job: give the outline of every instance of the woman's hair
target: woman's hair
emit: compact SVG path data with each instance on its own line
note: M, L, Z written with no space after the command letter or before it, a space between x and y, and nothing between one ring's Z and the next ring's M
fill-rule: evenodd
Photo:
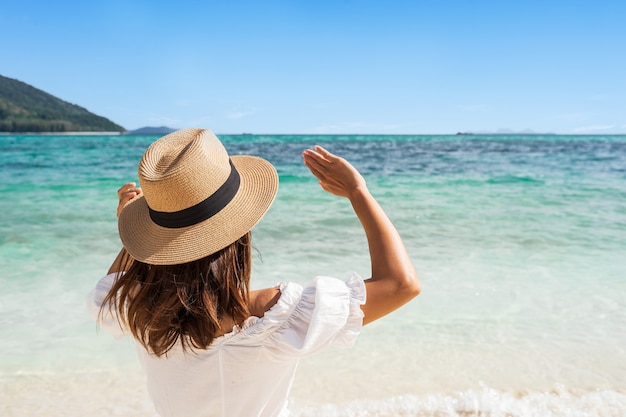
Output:
M178 265L152 265L137 261L127 255L121 258L117 270L121 271L105 299L101 311L108 305L110 309L115 309L119 318L130 330L132 334L145 348L158 356L164 355L180 340L183 349L205 349L210 345L223 326L240 325L249 317L248 296L251 267L251 237L249 232L240 239L218 252L198 260Z

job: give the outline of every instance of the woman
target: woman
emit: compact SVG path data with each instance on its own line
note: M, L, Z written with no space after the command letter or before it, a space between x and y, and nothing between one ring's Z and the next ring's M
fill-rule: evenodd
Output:
M372 277L364 281L355 275L346 282L321 276L306 288L294 283L282 283L273 288L250 291L251 250L250 231L270 207L278 189L278 175L269 162L254 156L229 156L220 141L209 130L185 129L162 137L148 148L139 165L140 189L130 182L119 190L118 225L123 248L106 277L102 278L88 297L89 309L100 325L115 336L131 334L137 342L139 357L147 376L148 391L160 416L286 416L288 396L299 359L331 346L350 347L363 326L404 305L419 293L420 285L416 273L398 233L369 191L363 178L350 163L320 147L302 152L304 161L325 191L349 200L366 233L371 260Z

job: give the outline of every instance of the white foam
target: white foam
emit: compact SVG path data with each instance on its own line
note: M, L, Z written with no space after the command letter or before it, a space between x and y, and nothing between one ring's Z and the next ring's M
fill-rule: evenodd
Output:
M292 407L292 417L461 417L560 417L622 417L626 415L626 395L613 391L600 391L576 393L561 388L548 392L511 393L500 391L484 386L477 390L470 390L448 394L406 395L375 401L357 401L342 405L335 405Z

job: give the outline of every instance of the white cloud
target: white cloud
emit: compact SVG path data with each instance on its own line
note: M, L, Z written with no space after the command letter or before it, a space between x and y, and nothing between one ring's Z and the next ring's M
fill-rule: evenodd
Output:
M589 126L585 126L579 127L572 129L573 134L574 133L587 133L600 132L604 131L609 130L615 127L614 125L591 125Z

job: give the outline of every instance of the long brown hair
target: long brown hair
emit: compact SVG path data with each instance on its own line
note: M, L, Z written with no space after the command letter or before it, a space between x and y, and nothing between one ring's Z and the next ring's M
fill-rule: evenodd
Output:
M104 300L101 310L108 306L116 311L120 321L128 327L135 338L149 351L159 356L166 354L180 340L183 349L206 349L224 326L241 325L249 316L248 298L251 267L251 237L249 232L240 239L218 252L196 261L178 265L152 265L137 261L126 255L119 260L118 273L117 279Z

